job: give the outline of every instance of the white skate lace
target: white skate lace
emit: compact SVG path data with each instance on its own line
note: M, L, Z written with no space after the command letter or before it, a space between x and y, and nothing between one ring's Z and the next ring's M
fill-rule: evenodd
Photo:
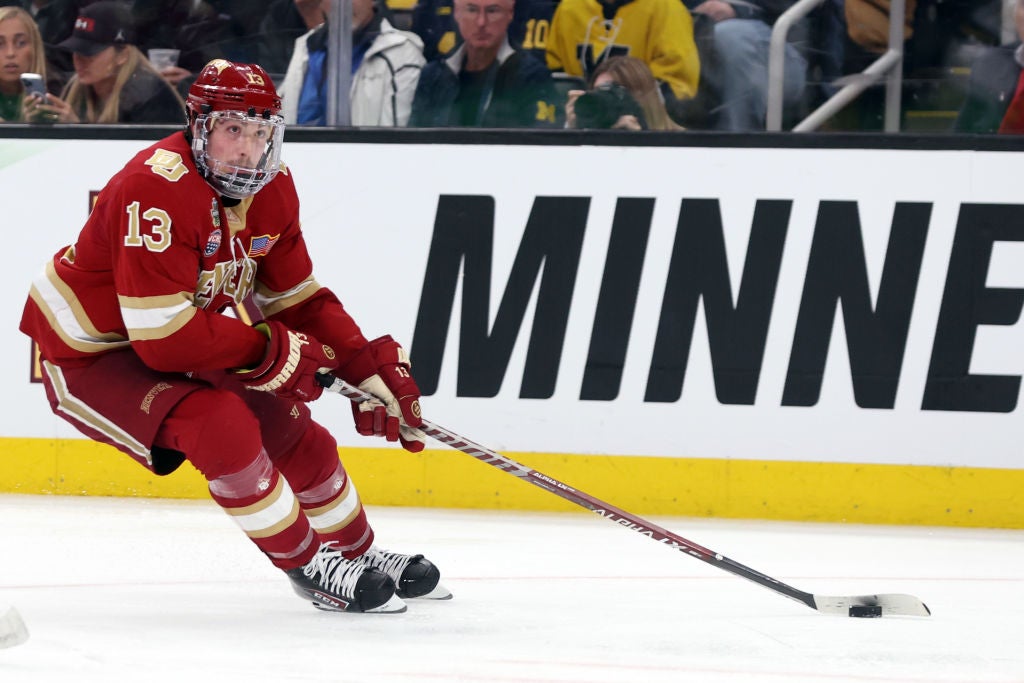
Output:
M322 545L315 556L303 568L303 572L306 577L317 582L320 586L338 595L353 598L357 581L364 571L365 567L360 563L348 560L338 551L327 545Z
M371 567L376 568L386 573L398 584L400 580L402 573L412 560L412 556L404 555L381 550L376 548L372 548L359 559Z

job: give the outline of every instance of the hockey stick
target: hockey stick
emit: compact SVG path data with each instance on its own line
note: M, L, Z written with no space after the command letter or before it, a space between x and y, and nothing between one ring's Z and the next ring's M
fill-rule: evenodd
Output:
M823 613L851 617L877 617L893 615L914 616L929 616L931 611L919 598L904 594L885 594L850 596L822 596L799 590L643 519L609 504L472 441L425 419L420 430L436 440L582 507L611 521L721 569L744 578ZM319 381L326 389L358 402L372 399L371 395L342 380L329 375L319 375Z
M14 607L5 607L0 604L0 649L17 646L27 641L29 636L27 629L20 615Z

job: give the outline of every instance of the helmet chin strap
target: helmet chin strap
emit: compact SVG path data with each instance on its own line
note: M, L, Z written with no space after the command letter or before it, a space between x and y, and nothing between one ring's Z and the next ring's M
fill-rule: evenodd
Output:
M261 156L258 165L259 168L265 168L267 165L267 161L271 156L274 151L274 140L270 140L266 146L264 152Z

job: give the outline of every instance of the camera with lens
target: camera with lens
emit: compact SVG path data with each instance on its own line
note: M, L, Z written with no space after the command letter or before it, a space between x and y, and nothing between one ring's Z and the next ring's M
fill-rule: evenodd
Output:
M610 129L624 115L634 115L641 126L646 130L647 126L640 106L625 87L615 83L607 83L590 90L579 97L574 104L577 128Z

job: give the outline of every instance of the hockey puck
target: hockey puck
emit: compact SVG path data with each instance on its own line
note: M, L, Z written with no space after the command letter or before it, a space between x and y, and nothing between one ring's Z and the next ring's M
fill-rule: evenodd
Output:
M878 618L882 616L882 607L879 605L853 605L849 607L848 613L850 617L867 618Z

